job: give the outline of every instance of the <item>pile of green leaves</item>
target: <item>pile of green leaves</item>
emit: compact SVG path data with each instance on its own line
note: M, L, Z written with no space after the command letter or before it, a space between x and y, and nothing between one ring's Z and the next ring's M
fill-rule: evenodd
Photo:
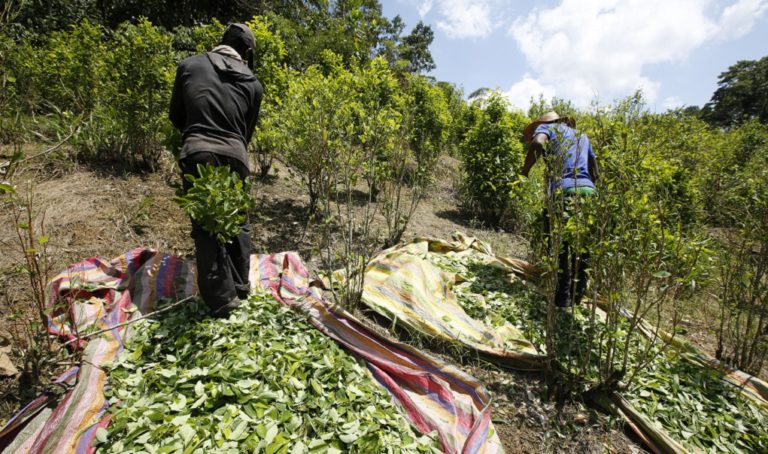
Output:
M721 373L711 369L694 365L680 356L669 353L660 355L640 374L630 388L623 393L633 406L652 420L689 449L711 452L768 452L768 415L752 402L743 396L738 389L723 382Z
M694 364L672 349L660 350L660 345L651 345L648 339L638 333L627 342L626 337L630 322L623 318L611 335L618 339L618 347L623 350L629 341L627 351L632 359L642 354L647 349L651 350L650 361L635 376L629 387L621 392L633 406L688 449L712 452L768 452L768 415L734 387L722 381L722 374L712 369ZM546 315L546 301L531 288L521 283L511 282L500 268L482 259L481 254L471 254L463 257L429 253L428 258L443 270L462 276L453 289L459 303L470 316L493 327L509 322L519 329L544 353L544 330ZM603 346L608 336L598 337L599 341L587 343L602 323L590 324L590 312L584 305L557 313L557 326L569 326L560 338L558 363L566 369L574 362L568 360L586 358L590 363L598 361L598 352L583 352L578 346L597 348ZM585 380L585 389L596 382L599 376L596 364L590 364L585 375L575 377Z
M183 176L193 186L185 193L181 189L177 194L175 199L185 213L202 226L204 230L215 235L220 243L225 244L238 234L247 218L247 211L255 207L255 202L251 194L251 182L249 177L244 181L240 179L239 175L225 166L197 165L198 176L187 174Z
M542 323L546 313L546 300L530 286L519 280L511 280L501 267L489 263L487 257L480 253L473 253L468 256L456 256L437 253L428 253L428 259L442 270L461 276L452 288L459 304L469 316L484 323L488 326L495 328L510 324L525 333L529 340L536 343L537 347L543 352L543 341L537 333L544 329Z
M108 430L100 430L97 439L102 452L254 452L280 453L329 452L437 452L437 442L430 436L417 436L392 402L386 390L374 382L366 368L289 308L282 305L264 293L252 295L227 321L205 317L206 309L202 303L195 302L157 321L143 320L134 325L131 340L117 362L110 367L108 392L113 414Z

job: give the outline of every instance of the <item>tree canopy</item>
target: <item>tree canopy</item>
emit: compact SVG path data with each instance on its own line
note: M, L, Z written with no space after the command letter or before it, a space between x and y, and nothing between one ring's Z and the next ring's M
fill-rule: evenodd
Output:
M12 21L33 35L42 36L57 31L66 31L85 20L112 30L125 21L135 23L143 17L150 18L153 24L174 32L180 36L189 35L190 30L217 20L225 24L229 22L245 22L255 16L268 17L274 32L280 35L285 45L287 63L292 68L302 70L321 62L322 51L330 50L346 63L354 61L363 63L378 56L384 56L392 66L408 72L419 73L431 71L435 66L429 48L435 35L429 26L419 22L409 34L404 34L405 25L399 15L390 20L383 15L380 0L237 0L233 2L186 0L172 2L164 0L9 0L14 3Z
M714 126L729 127L740 124L751 119L755 119L764 124L768 122L768 55L758 60L742 60L731 66L724 72L720 74L718 81L718 88L713 95L709 103L704 106L702 114L703 118Z

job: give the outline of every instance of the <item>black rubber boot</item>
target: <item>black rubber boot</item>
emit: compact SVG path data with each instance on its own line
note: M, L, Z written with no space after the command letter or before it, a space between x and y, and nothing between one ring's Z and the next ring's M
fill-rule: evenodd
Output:
M240 298L234 298L233 300L215 310L211 309L211 316L218 318L228 318L232 311L236 309L241 303Z

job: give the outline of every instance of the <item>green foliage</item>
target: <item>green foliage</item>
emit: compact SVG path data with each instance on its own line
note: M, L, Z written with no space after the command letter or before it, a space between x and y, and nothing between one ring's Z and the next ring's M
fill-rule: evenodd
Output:
M8 71L4 78L12 84L16 107L26 114L53 114L64 131L77 125L78 133L74 135L72 141L82 157L88 159L124 161L133 167L143 165L155 167L160 152L162 139L171 127L166 118L174 67L174 57L170 35L153 26L147 19L141 19L135 24L126 23L113 32L107 32L100 26L85 20L68 31L53 32L42 39L38 47L29 39L20 41L8 55Z
M162 139L169 129L167 113L171 87L173 82L174 60L171 36L151 24L146 18L141 18L136 25L125 23L116 30L111 41L112 49L108 58L111 80L109 90L99 113L104 118L115 120L114 127L110 132L116 143L109 148L94 150L101 156L113 153L128 157L138 163L143 162L152 167L156 164L161 150Z
M176 60L179 61L195 54L211 50L218 44L225 30L225 26L218 19L213 19L210 23L191 26L180 26L173 29L173 47L176 53Z
M759 190L762 182L763 170L768 162L768 126L752 121L725 132L718 132L710 142L709 148L704 151L702 162L699 167L697 180L703 198L709 201L705 219L711 225L726 227L743 227L745 221L750 222L756 218L750 212L755 203L760 203Z
M15 53L17 44L9 37L4 34L2 24L0 24L0 143L9 143L17 141L19 134L18 127L20 122L17 116L18 102L16 98L15 87L16 78L10 70L8 61L11 55Z
M654 114L644 113L635 130L635 134L639 135L639 143L647 152L642 164L646 171L647 188L646 192L658 194L658 199L662 201L668 214L666 221L667 226L681 225L689 231L697 227L704 217L704 210L701 191L697 181L698 172L706 163L703 159L713 146L713 131L703 122L694 117L679 114L674 111L664 114Z
M636 381L625 394L632 405L661 427L691 452L765 452L768 448L768 435L765 411L741 394L739 389L722 381L722 373L690 362L670 351L660 355L639 374Z
M753 119L763 124L768 123L768 106L764 100L768 97L768 55L758 60L742 60L731 66L724 72L720 74L718 81L718 88L712 96L710 102L705 105L702 111L703 118L715 126L724 127L731 127Z
M114 405L108 431L97 435L100 448L108 452L152 452L160 447L175 451L238 452L436 452L437 442L432 436L418 436L394 405L385 389L375 382L367 370L333 341L315 329L296 313L264 293L253 294L225 323L200 316L206 311L202 304L195 302L158 321L143 320L137 324L126 350L111 368L109 398Z
M463 98L463 91L451 83L440 81L435 86L441 90L446 104L447 114L450 121L443 149L445 153L451 156L458 157L461 144L464 140L467 128L465 121L469 107Z
M85 20L100 24L102 8L99 0L20 0L17 6L17 18L18 22L38 33L43 33L51 31L65 31L70 27Z
M600 168L595 195L566 197L559 191L541 196L550 228L546 233L540 225L532 228L534 253L545 273L540 284L548 300L543 337L548 353L560 366L549 371L550 390L562 396L572 393L574 385L585 379L606 388L615 387L621 379L629 383L659 352L640 343L644 337L636 320L644 319L656 327L662 326L673 331L680 319L679 301L694 294L694 289L709 277L707 243L697 229L696 209L689 206L696 198L695 172L686 172L683 162L697 162L695 154L688 146L696 141L667 132L677 123L673 116L656 117L645 112L642 97L638 94L609 107L596 109L593 115L567 114L577 120L580 133L586 133L593 143ZM603 320L594 310L573 309L565 315L554 303L560 249L567 243L575 255L580 255L589 262L579 262L574 266L588 266L589 286L586 294L594 301L599 299L606 313ZM554 154L544 156L545 170L562 166ZM646 333L655 341L657 332Z
M417 162L425 163L422 167L425 171L436 160L443 148L448 132L451 119L448 115L446 102L440 89L436 87L425 78L417 75L409 75L406 80L406 90L411 98L407 104L407 124L409 141Z
M77 25L73 25L70 30L54 32L46 36L38 48L30 38L20 41L8 58L8 71L13 80L20 105L27 113L46 113L51 105L77 113L91 112L102 95L108 74L107 46L104 29L100 26L84 20Z
M434 177L433 169L444 143L448 124L442 91L420 76L406 75L399 79L382 57L346 68L342 56L327 52L322 55L323 65L309 67L302 75L292 74L285 94L267 119L260 140L265 137L281 151L286 163L300 178L309 195L309 210L323 221L325 264L331 271L341 266L345 268L342 297L346 304L354 304L361 289L363 269L376 245L377 234L371 227L375 213L381 208L385 218L387 229L385 244L392 244L400 239L416 207ZM367 182L369 190L367 200L362 202L362 213L355 213L351 208L359 202L357 184ZM336 253L328 253L332 245Z
M421 76L409 73L402 78L400 87L393 87L393 74L388 73L388 85L383 87L392 101L388 114L390 126L385 135L395 142L391 155L385 158L383 165L379 165L376 172L377 178L381 179L384 191L382 199L383 211L387 224L387 234L385 245L389 246L399 242L418 205L435 178L434 170L440 155L443 151L451 122L442 90ZM381 153L376 157L381 162Z
M389 21L382 16L381 5L377 0L343 0L331 2L294 2L289 6L273 9L271 16L278 32L285 42L290 67L300 70L322 63L323 51L329 51L339 56L342 62L347 65L357 62L365 63L373 56L374 50L382 38Z
M253 146L262 181L266 178L271 168L274 157L282 149L281 136L281 122L278 113L288 86L289 78L289 71L286 64L287 54L284 43L271 21L266 17L255 17L247 24L254 33L257 49L255 53L255 65L254 72L264 87L265 95L260 111L259 125L254 135Z
M718 341L716 357L749 373L756 375L760 374L768 356L768 239L767 222L763 220L752 223L725 241L717 256L718 276L716 289L720 312L719 326L717 328ZM765 195L762 196L762 208L764 219L768 214Z
M368 183L372 198L376 199L383 185L397 178L396 173L403 171L409 156L409 148L398 141L403 125L403 109L406 101L402 94L397 80L383 58L378 58L361 68L354 69L355 89L358 94L358 103L354 112L354 120L356 128L355 145L360 147L372 157L371 162L365 164L364 177ZM394 156L399 152L404 153L404 156Z
M731 152L718 157L722 166L719 170L722 181L718 186L718 191L712 194L715 218L730 228L723 229L718 256L718 275L716 293L720 307L717 357L753 373L759 373L768 355L768 126L752 121L728 132L727 149Z
M400 46L400 58L407 62L407 71L414 73L431 72L436 66L429 51L429 47L434 39L434 33L429 26L419 21L410 34L402 38L402 42Z
M345 63L356 61L365 62L374 56L383 54L388 42L398 55L396 59L407 63L413 71L428 71L434 66L428 48L432 40L431 28L420 23L406 36L402 36L402 22L397 18L391 21L382 15L382 6L378 0L346 0L330 2L311 1L205 2L186 0L171 2L156 0L138 2L117 0L14 0L19 2L11 8L16 12L18 23L32 34L44 34L56 31L65 31L84 20L112 29L127 21L133 22L140 17L149 17L156 24L179 35L174 46L182 57L211 48L206 45L199 49L201 43L212 44L205 36L194 36L196 32L207 31L199 24L241 22L255 15L269 17L285 41L289 62L292 68L303 69L320 62L322 51L329 50L341 56ZM213 33L216 43L221 33Z
M509 111L508 102L498 93L492 92L488 97L473 104L473 122L467 131L461 149L462 160L464 167L464 179L462 183L462 194L471 212L477 213L482 220L492 226L510 228L520 225L525 207L523 198L512 198L510 195L518 181L518 174L521 169L525 152L521 140L521 132L527 121L518 113Z
M243 4L227 2L203 2L192 0L182 0L171 2L159 0L129 1L123 0L22 0L19 5L18 22L40 34L54 30L65 30L70 26L86 19L113 29L123 22L134 20L139 17L151 17L155 23L169 29L178 26L191 26L195 24L208 22L216 18L226 21L239 17L244 13ZM256 15L256 10L248 13Z
M707 125L695 118L674 113L654 114L647 111L642 94L638 92L619 102L610 109L598 109L596 115L575 115L578 127L588 135L597 153L598 160L607 178L614 178L617 173L621 175L620 187L612 190L634 191L652 198L650 204L659 205L665 228L674 229L680 228L690 231L696 228L704 216L702 197L697 172L705 162L704 156L712 147L712 135Z
M335 75L324 75L319 67L313 66L308 69L299 77L294 75L290 82L280 110L281 141L285 162L297 172L309 194L310 211L314 211L320 198L328 196L331 192L333 173L338 162L347 151L351 151L351 137L354 131L352 115L352 102L354 95L350 73L337 65Z
M246 23L253 32L256 44L254 73L264 85L266 97L277 96L286 89L285 70L285 65L287 57L287 53L284 42L269 19L263 16L256 16Z
M202 226L205 231L215 235L221 244L226 244L239 233L247 218L247 212L254 207L255 203L250 193L251 187L250 179L243 180L226 166L197 165L198 176L187 174L183 177L191 184L191 188L185 193L181 189L175 199L185 213Z
M577 118L579 115L577 108L568 100L561 98L554 97L548 101L541 94L537 100L531 99L532 102L527 114L528 118L532 121L538 118L545 113L551 111L555 111L562 117L566 117Z
M578 307L553 313L558 328L556 368L559 374L565 374L568 386L592 396L605 390L595 385L602 380L601 367L612 344L629 357L628 364L638 364L619 391L633 406L681 444L691 450L702 449L708 452L763 452L768 442L764 410L742 394L739 389L722 381L722 373L702 364L658 340L651 342L647 336L654 337L654 331L638 332L632 320L615 313L616 321L610 321L611 313L604 321L593 308ZM542 354L546 353L548 314L546 299L531 286L510 277L486 257L475 254L449 255L428 253L426 258L448 273L456 273L454 290L458 302L469 315L489 326L510 332L508 325L525 334L525 339L533 343ZM515 347L516 335L507 340L509 347Z

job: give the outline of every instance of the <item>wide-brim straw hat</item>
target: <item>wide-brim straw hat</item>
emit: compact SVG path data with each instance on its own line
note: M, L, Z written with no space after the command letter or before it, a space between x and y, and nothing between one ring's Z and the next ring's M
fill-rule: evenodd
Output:
M553 110L542 115L537 119L531 123L525 128L523 133L524 139L529 144L533 138L533 133L540 124L558 122L563 122L572 128L576 126L575 118L567 117L561 117Z

